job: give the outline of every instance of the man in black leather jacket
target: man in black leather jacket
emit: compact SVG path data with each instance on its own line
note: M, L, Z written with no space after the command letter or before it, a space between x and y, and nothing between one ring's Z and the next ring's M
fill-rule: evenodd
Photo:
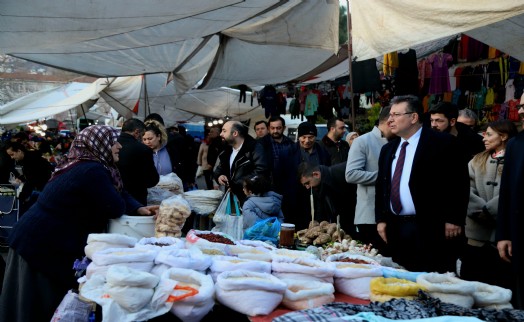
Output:
M218 158L218 164L214 172L214 179L221 185L231 188L231 190L238 198L241 205L242 205L246 197L243 191L243 179L257 175L261 175L268 176L268 169L267 162L262 145L248 134L248 128L238 121L229 121L224 124L220 135L227 145Z

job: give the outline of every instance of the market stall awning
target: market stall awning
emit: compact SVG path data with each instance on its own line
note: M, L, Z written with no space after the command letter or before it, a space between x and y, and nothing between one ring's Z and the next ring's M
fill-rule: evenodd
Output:
M36 120L42 118L61 113L68 110L76 107L81 104L85 104L86 111L93 105L95 101L89 102L96 90L92 84L80 83L72 83L65 85L33 93L22 97L8 103L0 107L0 125L13 124L17 124Z
M43 64L98 77L126 76L159 73L172 73L177 93L181 95L205 76L203 87L208 89L241 84L256 85L285 82L320 64L338 49L338 32L339 2L335 0L318 1L314 0L220 0L212 1L194 0L152 1L120 0L109 1L101 0L86 1L78 0L6 0L2 2L0 25L0 51L10 55Z
M411 48L417 45L459 33L463 33L500 50L524 62L524 2L520 0L493 1L489 0L450 0L430 1L408 0L389 1L381 0L368 0L366 1L351 1L351 6L353 50L353 57L360 61L376 57L391 52Z
M137 118L144 119L149 113L158 113L163 116L167 126L180 122L198 122L207 117L212 118L221 118L228 116L238 119L246 119L246 115L252 115L254 110L264 111L257 104L257 99L251 106L251 97L249 92L246 102L239 102L239 91L231 88L221 88L206 90L192 90L184 94L177 94L173 82L168 81L168 74L151 74L153 75L107 78L100 78L91 84L81 83L72 83L30 94L8 103L0 107L0 124L16 124L52 116L76 107L77 115L84 115L95 103L101 108L109 112L111 107L126 118Z

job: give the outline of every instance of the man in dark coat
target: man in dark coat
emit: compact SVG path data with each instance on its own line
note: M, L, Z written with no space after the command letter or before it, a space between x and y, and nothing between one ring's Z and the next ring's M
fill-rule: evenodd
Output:
M53 169L51 165L47 160L43 158L39 152L27 150L25 146L17 142L6 142L5 148L7 153L16 163L22 167L22 173L14 173L18 181L24 185L18 197L20 201L20 207L19 214L21 215L31 207L31 205L35 203L40 193L50 178Z
M117 164L121 175L125 190L138 201L143 205L147 205L147 188L151 188L157 184L159 180L159 175L154 164L153 157L153 150L142 143L142 138L145 130L145 126L143 122L137 119L130 119L124 122L118 141L122 146L119 155L119 160Z
M522 235L524 224L524 189L524 132L521 132L507 143L504 160L504 166L502 174L500 187L496 237L499 254L502 259L512 264L514 275L515 273L515 285L513 291L513 306L517 309L524 310L524 239ZM518 112L524 125L524 95L523 93L520 103Z
M268 159L268 165L272 187L272 190L280 194L284 194L282 182L284 175L288 170L283 165L285 164L285 160L283 160L282 155L286 153L286 150L291 148L295 144L291 139L284 135L284 132L286 128L285 121L281 116L273 116L268 120L269 130L269 134L258 140L263 147L265 152L265 155Z
M281 158L284 163L282 167L284 170L282 173L283 177L282 181L283 189L283 201L282 208L286 222L295 224L296 230L308 228L311 217L310 196L313 192L306 189L301 185L298 176L298 168L301 163L306 162L312 165L322 165L331 166L331 158L327 151L316 141L317 131L315 124L308 122L302 122L297 129L298 142L294 145L284 151Z
M441 132L447 132L455 137L459 146L460 151L464 157L464 161L467 163L477 154L485 150L484 142L481 136L476 133L467 125L457 121L459 113L458 107L452 103L446 102L442 102L429 109L431 127L436 131Z
M327 121L327 126L328 132L319 142L320 145L324 147L329 154L331 158L331 164L333 165L339 163L345 163L347 160L350 147L348 142L341 139L346 131L346 126L342 118L333 118Z
M338 215L340 215L340 224L344 231L354 237L355 230L354 225L354 205L347 201L348 197L352 191L352 185L346 182L344 174L346 166L346 163L339 163L331 166L317 165L311 165L307 163L302 163L299 167L298 171L301 184L307 189L313 189L317 191L317 197L314 202L315 218L319 222L325 220L336 224Z
M342 118L335 117L328 120L326 125L327 125L328 132L319 143L329 154L331 158L331 166L342 163L345 165L348 158L350 147L349 143L345 140L341 139L346 131L346 125ZM345 204L343 218L345 231L350 234L353 238L357 238L356 229L354 223L357 192L357 185L353 183L349 183L341 183L340 187L345 193Z
M389 120L392 133L399 136L382 147L379 159L379 167L376 185L375 212L378 233L388 245L394 261L411 271L444 272L448 271L455 272L460 249L465 242L463 230L469 197L469 179L467 165L462 159L456 157L459 153L455 140L451 135L434 131L421 125L423 107L417 97L408 95L395 97L391 102L391 108Z
M229 121L224 124L220 135L225 141L227 145L218 158L219 162L214 172L214 179L221 185L229 187L233 193L237 196L241 206L245 200L246 196L243 191L243 179L258 175L268 176L268 169L267 162L262 145L256 140L248 134L248 127L237 121Z

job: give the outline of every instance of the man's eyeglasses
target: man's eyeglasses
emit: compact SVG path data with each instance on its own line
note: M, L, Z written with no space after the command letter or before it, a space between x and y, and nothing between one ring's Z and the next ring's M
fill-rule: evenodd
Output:
M524 104L521 104L519 105L516 106L517 109L524 108Z
M406 115L416 113L414 112L406 112L404 113L390 113L389 116L390 117L395 119L403 115Z

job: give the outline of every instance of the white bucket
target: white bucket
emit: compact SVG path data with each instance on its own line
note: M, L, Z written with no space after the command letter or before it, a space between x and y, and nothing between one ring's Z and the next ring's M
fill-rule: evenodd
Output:
M152 216L132 216L124 215L119 218L115 219L111 219L109 225L109 233L117 233L122 234L139 239L143 237L154 237L155 233L155 222Z

